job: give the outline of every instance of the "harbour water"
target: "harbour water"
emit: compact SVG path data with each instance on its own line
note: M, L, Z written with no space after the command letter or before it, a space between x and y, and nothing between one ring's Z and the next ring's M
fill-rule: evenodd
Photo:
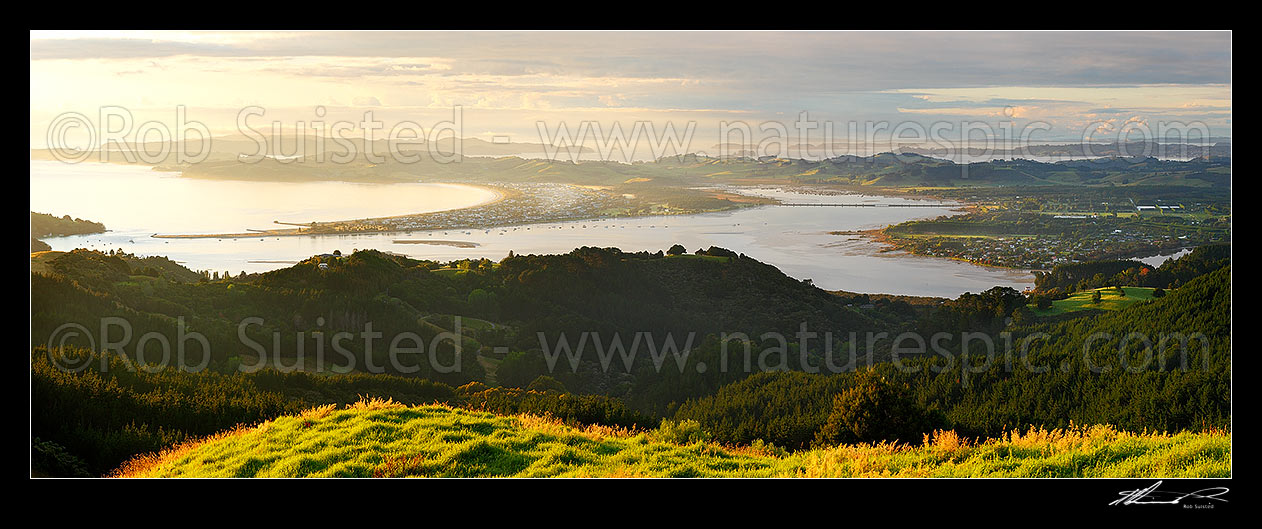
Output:
M166 256L194 270L261 272L286 266L316 254L370 248L440 261L468 258L502 259L510 251L519 254L564 253L581 246L617 247L626 251L662 251L677 243L691 250L720 246L773 265L791 277L811 280L820 288L858 292L953 297L1002 285L1021 290L1034 284L1030 271L985 267L954 260L922 257L892 251L862 235L837 235L832 233L873 229L908 220L952 214L952 206L884 207L926 203L910 198L857 195L821 195L776 188L740 189L746 193L772 196L788 203L868 204L875 207L799 207L765 206L708 214L625 218L546 223L479 230L445 230L349 235L236 238L162 239L150 237L156 233L233 233L277 227L273 221L298 223L388 216L467 207L494 199L494 192L477 187L441 184L355 184L342 182L290 183L197 180L135 166L31 161L32 211L101 221L111 231L101 234L44 239L55 251L78 248L121 249L132 254Z

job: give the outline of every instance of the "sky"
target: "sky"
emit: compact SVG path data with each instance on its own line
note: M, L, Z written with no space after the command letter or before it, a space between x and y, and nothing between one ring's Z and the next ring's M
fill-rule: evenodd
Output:
M700 149L720 141L723 124L744 123L763 136L779 122L792 138L823 143L825 127L834 141L886 124L883 135L902 125L901 137L922 137L936 125L942 137L958 136L968 123L986 123L982 137L1025 132L1030 140L1113 139L1124 133L1134 140L1183 124L1229 138L1231 130L1231 32L250 32L45 32L31 32L31 143L34 148L47 144L49 127L68 111L99 121L102 107L126 108L135 126L153 120L175 128L178 107L217 135L240 130L236 120L244 107L260 106L266 113L248 122L261 129L274 120L286 127L318 121L361 121L366 111L387 125L413 121L424 131L458 119L461 135L494 141L539 142L564 124L572 132L586 122L630 130L637 121L681 129L695 123L693 145ZM802 135L795 124L804 114L816 125Z

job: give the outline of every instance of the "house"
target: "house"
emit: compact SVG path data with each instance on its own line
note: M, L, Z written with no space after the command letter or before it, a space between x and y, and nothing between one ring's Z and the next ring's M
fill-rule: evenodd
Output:
M320 270L328 270L329 266L328 263L319 263L319 265L318 266Z

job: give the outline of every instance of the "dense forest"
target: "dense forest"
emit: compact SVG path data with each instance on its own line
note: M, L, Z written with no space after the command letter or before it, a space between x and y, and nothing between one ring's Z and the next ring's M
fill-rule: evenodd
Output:
M1159 267L1153 267L1137 261L1123 260L1092 261L1059 265L1046 272L1035 272L1035 285L1038 292L1054 297L1062 297L1074 292L1113 286L1137 286L1167 289L1175 288L1199 276L1230 264L1231 244L1215 244L1196 248L1181 258L1167 260Z
M874 368L886 382L904 390L917 409L941 426L948 426L968 435L991 436L1030 424L1060 427L1075 424L1109 423L1127 430L1169 431L1230 426L1230 267L1225 267L1187 283L1164 298L1113 313L1053 323L1038 323L1012 330L1015 342L1042 332L1047 338L1034 341L1024 361L1016 354L1008 358L960 357L949 363L942 357L909 359L897 367L889 362ZM833 412L832 396L841 394L857 381L853 374L821 376L798 372L761 373L722 388L714 395L683 404L675 418L697 420L722 442L743 443L762 438L794 447L808 446ZM1122 342L1132 333L1140 333L1155 343L1163 336L1202 334L1203 338L1190 340L1185 354L1169 341L1170 349L1162 354L1158 343L1146 358L1137 338L1124 347ZM1101 332L1109 338L1092 343L1090 357L1083 353L1086 341Z
M650 253L586 247L561 255L514 255L502 260L420 261L375 251L316 257L291 267L261 274L197 274L165 259L95 251L51 252L32 257L32 428L37 466L52 474L103 473L131 455L324 403L347 403L367 394L409 403L445 403L507 413L549 414L576 423L653 427L662 419L695 420L719 442L765 442L788 448L882 439L914 443L932 428L953 428L967 435L995 435L1020 426L1107 423L1130 431L1226 428L1230 421L1230 261L1221 248L1202 248L1145 275L1166 278L1170 295L1118 311L1051 321L1032 316L1023 293L1002 287L943 300L826 292L755 260L720 248ZM1133 343L1124 348L1118 341L1135 331L1156 339L1172 333L1200 333L1188 353L1142 364ZM1028 356L991 358L965 343L962 333L1007 334L1014 344L1034 335ZM187 345L181 365L200 368L157 367L137 353L161 342ZM430 350L391 362L388 336L413 332ZM585 332L597 346L575 360L547 348L565 337L574 345ZM906 333L927 337L946 334L929 349L899 355ZM1084 340L1099 332L1112 336L1092 343L1102 351L1126 351L1126 365L1117 354L1083 357ZM369 324L387 338L371 342L329 339L345 332L356 337ZM640 332L650 347L624 362L614 337L628 350ZM107 317L126 319L130 336L120 327L100 328ZM126 342L121 355L98 353L108 342ZM673 339L688 355L668 354L667 339ZM83 326L77 336L63 331L67 322ZM740 332L748 342L723 340L724 334ZM874 409L901 410L896 414L858 413ZM149 336L150 347L135 347L141 336ZM796 334L806 329L817 334L809 341Z

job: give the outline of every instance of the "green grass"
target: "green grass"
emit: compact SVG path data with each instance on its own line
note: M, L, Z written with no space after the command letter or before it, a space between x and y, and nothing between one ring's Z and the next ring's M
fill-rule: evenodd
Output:
M1125 296L1119 295L1113 286L1076 293L1065 299L1053 301L1052 308L1045 310L1033 308L1034 314L1041 316L1052 316L1086 310L1119 310L1143 301L1152 299L1153 288L1141 287L1122 287L1126 294ZM1093 291L1101 291L1101 300L1098 304L1092 302Z
M956 437L953 432L940 432L925 445L857 445L788 453L767 446L725 447L698 440L705 437L693 424L669 425L654 431L638 432L600 427L572 428L549 419L529 416L508 417L439 406L408 407L374 400L339 409L325 406L297 416L282 417L254 428L242 428L129 462L115 475L133 477L675 477L1230 477L1230 435L1225 433L1129 434L1104 426L1063 430L1036 430L974 443Z

